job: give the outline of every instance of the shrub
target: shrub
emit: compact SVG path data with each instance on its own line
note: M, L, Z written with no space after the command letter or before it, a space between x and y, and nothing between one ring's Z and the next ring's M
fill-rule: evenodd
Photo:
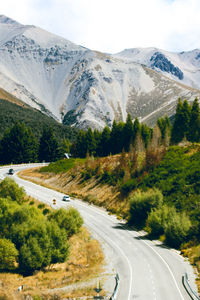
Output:
M11 270L15 268L15 263L18 258L18 253L17 249L16 249L14 244L10 241L6 239L0 239L0 269L2 269Z
M146 224L146 229L147 231L152 237L157 238L161 235L164 234L164 230L168 221L168 220L170 217L170 215L174 215L175 211L175 208L173 207L169 207L166 205L162 206L152 210L148 216Z
M191 223L189 217L184 213L180 213L176 211L175 207L169 207L165 205L165 206L159 208L152 211L151 212L148 217L147 221L146 226L147 231L155 238L157 238L164 233L165 237L165 242L170 246L177 248L179 248L182 243L187 241L187 239L189 232L191 228Z
M61 229L65 229L66 232L68 237L70 237L74 234L78 232L83 224L83 220L79 212L74 208L71 207L68 209L67 210L62 208L58 210L52 212L48 217L49 221L54 220L58 225Z
M0 184L0 197L6 198L8 197L12 200L18 202L19 204L24 202L25 200L25 193L24 188L18 186L18 185L13 179L6 177Z
M46 207L43 211L43 215L45 215L49 214L50 210L47 208Z
M39 209L43 209L45 206L46 205L42 203L41 202L38 206Z
M137 188L138 182L137 178L133 178L131 179L130 179L121 185L121 191L124 195L128 195L130 192L136 188Z
M170 214L170 216L166 223L165 224L165 228L164 228L166 239L166 243L170 246L177 248L179 248L182 243L187 241L187 238L191 227L191 223L189 217L184 213L178 213L175 211L174 210L174 214Z
M19 266L20 268L24 274L32 274L34 270L38 270L50 264L51 260L51 251L47 251L50 250L50 246L49 248L50 243L49 239L42 237L40 240L37 236L34 237L30 235L30 236L20 249L19 256Z
M97 200L97 199L96 195L89 194L87 195L82 199L85 201L91 204L91 203L96 204Z
M159 190L155 189L151 189L146 192L141 192L139 189L130 199L130 210L129 223L139 227L144 226L149 212L150 214L151 209L158 207L162 204L163 200L163 196L161 192Z

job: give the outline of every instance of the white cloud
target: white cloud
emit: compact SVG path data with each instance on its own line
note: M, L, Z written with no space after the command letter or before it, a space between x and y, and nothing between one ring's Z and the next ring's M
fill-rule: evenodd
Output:
M200 47L200 0L45 0L7 0L0 3L0 13L11 17L24 24L33 24L58 34L76 43L89 48L112 53L120 51L125 48L140 47L156 47L174 51L178 50L187 50Z

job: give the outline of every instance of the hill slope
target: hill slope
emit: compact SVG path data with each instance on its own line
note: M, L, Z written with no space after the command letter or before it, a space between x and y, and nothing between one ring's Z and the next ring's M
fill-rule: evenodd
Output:
M9 98L9 95L4 92L0 90L0 139L2 137L6 129L11 127L17 122L24 122L26 126L30 127L38 139L41 136L43 128L45 127L49 128L50 126L54 130L56 137L60 140L65 137L72 141L74 140L77 134L78 130L74 128L60 124L54 119L27 105L14 98ZM6 98L7 94L9 99L7 100L1 98Z

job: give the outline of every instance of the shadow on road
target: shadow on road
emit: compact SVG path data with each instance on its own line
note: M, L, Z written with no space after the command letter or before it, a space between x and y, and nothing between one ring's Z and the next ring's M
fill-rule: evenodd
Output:
M135 236L131 237L137 240L146 240L153 241L155 242L155 246L158 247L165 249L172 249L161 242L153 238L148 234L144 232L146 231L141 231L141 230L127 224L121 223L119 222L118 224L112 227L113 228L119 230L123 230L136 232L137 234L137 236Z

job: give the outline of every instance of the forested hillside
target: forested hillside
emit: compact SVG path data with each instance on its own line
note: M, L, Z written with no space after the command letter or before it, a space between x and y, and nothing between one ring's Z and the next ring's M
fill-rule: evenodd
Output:
M23 122L26 126L31 128L37 138L40 138L44 127L49 128L49 127L53 128L57 138L60 140L64 138L64 137L73 141L75 138L79 130L75 128L71 128L70 126L66 126L58 123L55 119L51 118L37 110L27 106L27 105L21 106L17 104L6 101L0 98L0 137L2 137L7 128L11 128L16 122Z
M31 162L44 161L54 161L63 157L65 152L69 152L71 143L75 140L79 130L68 126L62 125L52 118L35 109L28 107L15 98L11 99L8 101L0 99L0 164Z

